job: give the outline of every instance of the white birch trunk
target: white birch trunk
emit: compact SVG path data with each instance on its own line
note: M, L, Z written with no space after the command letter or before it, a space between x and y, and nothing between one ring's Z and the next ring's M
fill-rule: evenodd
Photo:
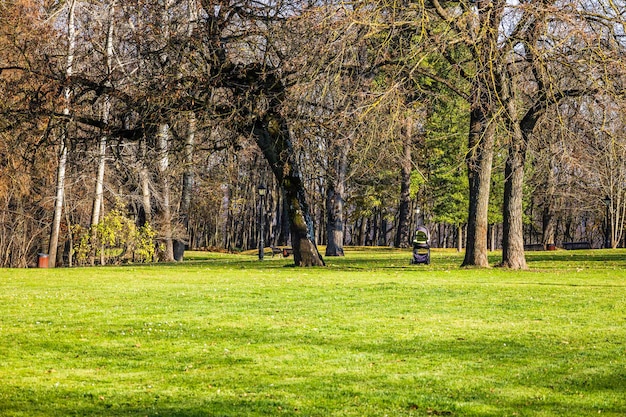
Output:
M172 225L171 197L169 175L169 125L165 123L159 125L159 129L157 137L159 156L158 166L161 179L162 199L162 209L163 235L165 246L165 250L164 257L166 262L170 262L174 260L173 246Z
M54 268L56 264L57 251L64 200L64 189L68 153L67 144L68 140L67 135L67 128L64 126L61 133L60 142L61 147L59 157L56 180L56 191L54 215L53 220L49 244L49 267ZM68 45L66 67L66 76L69 80L73 73L73 64L76 39L75 30L75 12L76 0L71 0L69 5L67 29L68 27ZM65 103L63 114L68 118L70 114L70 110L71 88L67 85L64 89L63 96Z
M95 192L92 210L91 225L94 226L98 224L100 220L101 210L103 202L103 187L106 162L106 150L108 138L104 133L99 141L98 158L98 167L95 188ZM115 2L112 2L109 7L109 16L107 37L106 44L106 60L107 84L110 84L110 78L112 70L113 48L114 16ZM102 112L102 120L104 125L107 126L109 121L111 104L110 97L105 94Z
M142 139L139 144L139 154L140 162L139 174L142 197L142 202L145 218L145 223L152 225L152 205L151 200L150 179L150 175L146 160L147 156L146 143L145 139Z

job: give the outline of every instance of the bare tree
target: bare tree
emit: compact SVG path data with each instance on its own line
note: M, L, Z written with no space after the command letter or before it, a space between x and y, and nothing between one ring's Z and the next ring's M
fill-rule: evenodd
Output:
M60 149L57 169L55 206L49 245L49 267L55 267L56 265L58 244L65 192L65 181L68 152L69 139L67 136L67 123L64 123L60 132L59 145ZM73 75L73 66L76 41L75 14L76 0L71 0L68 5L67 30L67 52L66 59L65 74L68 79ZM70 102L72 92L70 86L66 86L63 91L64 106L63 111L63 116L70 117Z

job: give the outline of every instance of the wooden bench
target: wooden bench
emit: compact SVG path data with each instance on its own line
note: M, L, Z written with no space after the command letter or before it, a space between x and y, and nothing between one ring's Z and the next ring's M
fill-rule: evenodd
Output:
M575 250L590 249L592 248L590 242L584 241L580 241L576 242L564 242L563 244L563 248L567 250Z
M279 248L281 247L276 247L272 246L271 248L272 252L272 257L278 254L282 255L282 257L288 257L288 256L293 254L293 249L289 247Z
M543 251L544 249L544 245L542 244L526 244L528 245L524 245L524 250L527 251Z

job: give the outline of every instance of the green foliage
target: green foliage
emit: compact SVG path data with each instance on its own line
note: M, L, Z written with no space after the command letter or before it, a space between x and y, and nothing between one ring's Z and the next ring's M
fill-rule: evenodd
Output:
M129 218L121 209L117 208L106 214L100 223L87 229L79 225L73 226L72 232L75 237L74 255L78 265L85 265L92 263L97 259L104 263L117 263L130 260L141 262L149 262L153 259L156 247L155 242L156 232L149 223L138 228L133 219Z
M395 208L399 193L398 181L399 173L399 169L380 169L372 175L362 178L357 191L352 193L348 200L350 204L354 204L355 209L351 214L352 218L368 217L381 210L386 213L390 206Z
M511 416L582 417L597 415L616 417L626 415L626 355L623 342L626 338L626 251L620 250L528 253L529 271L459 269L463 254L433 249L431 266L409 266L410 251L389 249L347 250L345 259L333 259L329 268L297 271L284 267L292 261L278 258L257 262L255 256L200 253L189 253L189 261L174 265L138 265L103 268L0 270L0 410L3 417L128 416L388 416L410 417L442 415L461 417Z
M494 166L492 171L488 212L488 220L489 224L495 224L503 222L503 207L505 174L504 173L505 155L497 152L494 155Z
M156 232L149 223L147 223L137 229L135 236L134 247L134 255L136 261L143 262L150 262L154 257L156 246L155 247Z
M410 195L412 199L416 198L417 194L425 183L425 179L421 172L416 171L418 170L412 170L410 178Z
M451 101L445 100L436 102L433 113L428 122L427 129L426 147L425 151L428 170L427 192L434 221L458 225L466 222L469 203L468 180L466 170L465 157L469 119L469 113L467 105L463 100L457 98Z

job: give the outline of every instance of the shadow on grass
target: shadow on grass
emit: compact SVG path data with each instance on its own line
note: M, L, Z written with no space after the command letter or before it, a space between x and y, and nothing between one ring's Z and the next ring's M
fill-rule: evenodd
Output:
M268 346L294 346L293 355L305 357L298 367L273 361L275 368L254 360L234 361L212 357L209 363L197 363L198 374L189 374L178 386L175 378L156 388L143 386L130 392L105 391L111 388L85 382L78 390L63 390L63 386L36 387L4 387L0 400L1 416L168 416L172 417L239 416L354 416L358 415L429 416L435 415L474 416L534 415L553 416L626 415L626 373L622 358L605 357L621 351L620 343L615 342L613 348L596 351L563 344L553 339L537 340L531 336L510 341L505 333L481 338L449 335L443 340L421 335L401 342L378 334L377 339L355 342L353 337L333 338L333 334L306 333L296 337L265 328L254 331L234 328L229 333L229 340L243 342L251 339ZM213 380L215 373L208 375L199 371L203 369L223 368L225 377L219 381ZM331 357L319 356L319 352L334 352ZM215 383L222 387L222 393L216 390ZM146 369L135 369L139 374Z

